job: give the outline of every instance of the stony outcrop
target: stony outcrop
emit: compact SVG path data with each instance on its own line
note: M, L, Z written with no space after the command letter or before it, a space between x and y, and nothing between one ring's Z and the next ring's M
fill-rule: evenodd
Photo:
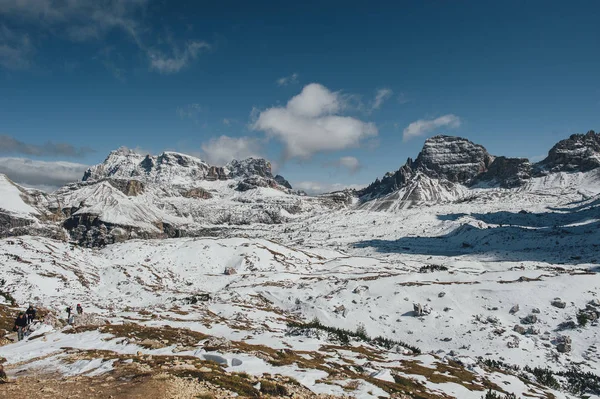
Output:
M412 170L421 170L427 175L431 177L447 180L454 183L460 183L465 184L469 183L478 175L486 171L494 159L483 146L475 144L464 138L448 136L436 136L426 140L423 148L412 166Z
M202 188L198 187L185 191L182 195L187 198L205 199L209 199L212 198L212 194Z
M260 177L273 179L271 163L263 158L254 158L252 157L241 161L233 160L224 167L229 170L229 178L235 178L240 177L242 178L258 176Z
M528 159L524 158L509 158L501 156L500 157L496 157L489 167L487 171L483 173L476 178L476 182L483 182L499 186L505 188L513 188L523 186L532 176L532 166Z
M591 130L584 134L576 134L572 135L567 139L561 141L554 145L544 160L535 165L535 176L541 176L556 172L585 172L596 168L600 166L600 134Z
M291 190L292 189L292 185L282 176L280 175L276 175L274 178L275 181L280 185Z
M463 138L447 136L436 136L426 140L422 150L414 162L411 158L396 172L388 172L380 181L379 179L358 193L363 201L383 196L394 192L408 185L416 176L423 175L430 178L451 183L471 184L477 176L487 171L494 159L483 147ZM411 198L416 201L420 198Z
M126 195L129 196L137 196L143 194L145 186L143 182L138 180L130 180L112 179L108 179L109 183L114 187L118 189Z
M226 180L228 179L228 175L225 169L222 167L211 166L208 171L207 175L206 176L206 180L211 181L222 180Z

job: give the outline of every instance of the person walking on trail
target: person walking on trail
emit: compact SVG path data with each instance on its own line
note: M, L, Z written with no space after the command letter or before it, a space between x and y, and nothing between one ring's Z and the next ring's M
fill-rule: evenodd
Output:
M18 340L20 341L24 339L25 334L25 330L26 330L28 325L27 318L23 312L20 312L18 316L15 321L15 325L17 332Z
M73 322L71 314L72 314L72 310L71 306L68 306L66 309L67 314L68 316L67 320L68 324L72 324Z
M83 313L83 309L81 305L82 304L77 304L76 310L78 315L81 315Z
M27 323L30 324L35 320L36 315L36 311L33 306L34 305L30 305L26 312Z

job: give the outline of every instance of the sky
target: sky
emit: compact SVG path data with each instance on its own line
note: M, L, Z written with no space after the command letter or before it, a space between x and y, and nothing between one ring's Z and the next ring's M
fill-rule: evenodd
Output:
M410 157L416 157L426 138L437 134L460 135L486 147L493 154L541 160L554 143L572 134L600 128L600 1L428 1L233 1L205 2L153 0L0 0L0 172L25 185L50 190L69 181L79 180L86 167L103 161L110 151L123 146L154 155L169 150L195 155L215 165L251 156L266 157L294 187L313 193L366 185L387 172L397 170Z

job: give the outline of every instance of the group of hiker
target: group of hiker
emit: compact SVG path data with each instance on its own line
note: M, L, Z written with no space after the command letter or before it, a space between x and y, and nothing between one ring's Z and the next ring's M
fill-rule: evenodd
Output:
M74 315L72 314L72 310L71 306L68 306L66 309L67 314L68 318L67 317L68 323L69 324L73 324L74 322ZM79 315L83 314L83 309L81 305L82 304L77 304L76 309L77 314Z
M20 311L15 321L14 331L17 331L17 336L19 341L23 340L28 333L30 325L33 323L36 318L36 311L32 304L30 305L25 312ZM74 315L72 311L72 307L68 306L66 309L67 315L67 320L68 324L74 324ZM76 308L76 312L79 316L83 314L83 308L81 304L77 304Z
M36 311L32 304L30 305L25 312L20 312L15 321L15 325L14 329L17 333L18 339L19 341L23 340L30 324L35 320L36 316Z

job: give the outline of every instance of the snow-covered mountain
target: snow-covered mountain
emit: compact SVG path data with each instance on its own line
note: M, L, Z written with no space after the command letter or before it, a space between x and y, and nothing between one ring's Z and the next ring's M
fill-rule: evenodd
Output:
M600 167L596 167L598 134L572 136L553 147L545 160L534 165L526 160L490 155L483 147L462 138L439 136L427 140L419 156L358 193L350 190L313 197L294 192L282 176L273 176L269 161L252 158L216 168L197 158L175 153L144 157L123 148L111 153L104 162L89 169L81 182L68 185L51 194L23 188L0 175L0 295L0 329L11 329L16 306L32 303L48 315L28 340L11 343L9 332L0 343L10 377L36 376L14 387L36 385L43 369L57 382L56 375L84 377L99 390L111 381L129 381L153 374L159 381L190 376L204 384L192 387L193 397L208 390L217 399L236 397L361 398L441 398L481 399L488 389L518 397L555 398L600 397L600 291L598 247L600 236ZM64 325L64 308L81 302L87 312L75 319L76 329Z
M569 138L558 143L550 150L547 158L538 163L531 164L526 158L510 158L502 156L493 156L482 146L463 138L442 135L427 139L416 160L409 159L398 171L388 173L357 193L363 208L386 210L402 209L416 204L454 201L478 195L482 189L512 189L517 188L526 189L532 185L537 185L533 181L537 178L562 172L575 173L583 173L595 170L600 164L600 134L590 131L586 134L573 135Z

